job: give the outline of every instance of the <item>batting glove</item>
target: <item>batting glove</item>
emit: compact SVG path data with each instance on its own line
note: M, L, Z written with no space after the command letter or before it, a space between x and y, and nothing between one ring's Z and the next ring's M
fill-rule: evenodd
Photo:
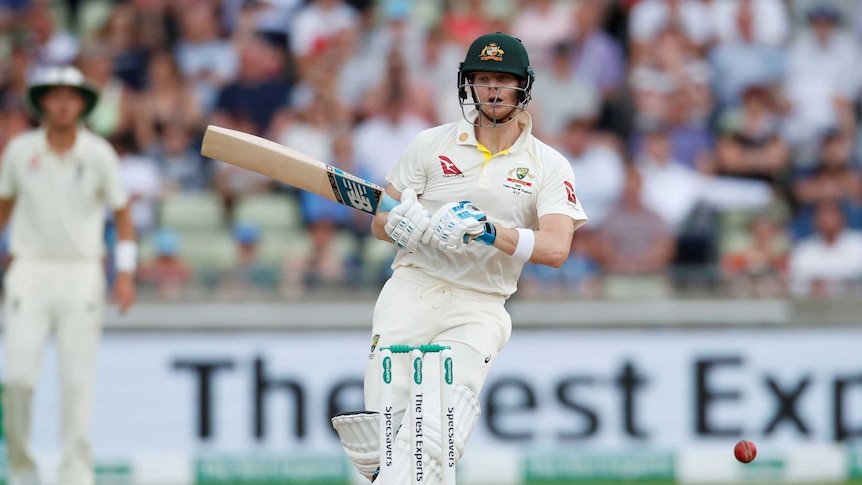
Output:
M435 247L442 251L459 251L473 239L478 239L489 245L493 244L496 234L493 224L489 223L485 214L471 202L467 201L442 205L431 218L429 227L422 239L422 243Z
M413 189L408 188L403 191L399 204L389 212L384 229L390 240L400 248L413 253L419 245L423 235L430 223L430 217L428 212L418 201L418 197Z

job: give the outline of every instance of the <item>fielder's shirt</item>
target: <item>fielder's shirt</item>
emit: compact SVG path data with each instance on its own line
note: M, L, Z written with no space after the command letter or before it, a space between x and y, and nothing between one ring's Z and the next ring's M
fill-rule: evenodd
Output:
M73 147L60 156L48 146L46 130L42 128L26 132L10 140L3 154L0 169L0 198L15 200L10 225L10 253L18 258L98 260L104 253L105 204L115 211L126 205L128 198L120 182L118 156L108 142L84 128L79 127Z
M534 137L531 132L531 117L524 111L516 120L522 127L521 135L510 148L493 155L476 140L473 123L463 120L428 129L416 136L386 179L400 192L410 186L420 195L419 200L431 214L447 203L469 200L486 214L489 221L511 228L537 229L539 218L547 214L563 214L573 218L576 228L586 223L588 219L575 194L575 180L570 163L560 153ZM414 267L456 286L507 297L515 292L523 263L497 249L478 242L472 242L461 252L444 252L422 244L413 254L398 250L392 269L405 266ZM475 111L468 116L473 120L479 114Z

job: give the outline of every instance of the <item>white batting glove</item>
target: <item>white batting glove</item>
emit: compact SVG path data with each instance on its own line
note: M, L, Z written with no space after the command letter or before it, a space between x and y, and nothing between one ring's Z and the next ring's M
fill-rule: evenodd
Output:
M389 212L384 229L390 240L400 248L410 252L414 252L421 242L423 234L430 225L430 217L428 212L418 201L417 195L413 189L408 188L403 191L399 204Z
M444 204L431 218L429 227L422 238L422 243L435 247L442 251L460 251L472 240L485 232L484 226L485 214L469 201Z

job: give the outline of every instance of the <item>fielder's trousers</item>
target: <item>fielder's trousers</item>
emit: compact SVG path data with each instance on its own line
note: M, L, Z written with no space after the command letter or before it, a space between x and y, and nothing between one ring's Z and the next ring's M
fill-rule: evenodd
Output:
M96 356L102 326L106 282L102 265L97 261L68 261L14 260L5 278L5 311L3 423L7 444L9 472L14 483L16 477L31 477L37 474L36 465L29 446L33 389L40 374L44 349L51 332L55 334L61 388L60 417L62 454L60 485L94 485L94 473L89 438Z

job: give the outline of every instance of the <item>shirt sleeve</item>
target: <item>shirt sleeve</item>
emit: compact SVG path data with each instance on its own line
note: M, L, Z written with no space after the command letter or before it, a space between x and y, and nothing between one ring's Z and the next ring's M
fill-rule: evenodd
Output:
M547 214L562 214L570 216L575 222L576 229L587 222L588 218L576 195L576 187L575 178L571 166L566 159L559 155L551 160L546 161L548 172L545 176L537 201L537 214L539 218Z
M15 176L12 153L12 147L16 143L8 143L2 155L2 161L0 161L0 198L7 199L12 199L16 197L18 192L18 185Z
M402 192L409 187L414 189L420 195L425 192L427 177L427 170L423 163L423 159L429 151L427 144L424 140L424 133L419 134L410 143L403 153L401 157L386 177L387 181L391 183L396 190Z
M103 181L104 185L103 190L106 202L112 210L118 210L128 205L129 197L122 183L120 175L120 163L119 158L113 148L106 144L103 148L103 159L105 174Z

